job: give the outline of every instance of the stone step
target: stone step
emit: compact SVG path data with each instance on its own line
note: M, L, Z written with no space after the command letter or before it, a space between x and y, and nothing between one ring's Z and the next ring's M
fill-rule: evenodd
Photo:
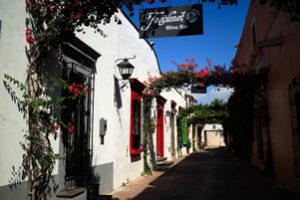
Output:
M86 188L74 188L76 189L66 190L62 191L58 193L57 194L56 196L58 200L85 200L87 195L87 193Z
M83 187L71 189L62 191L56 194L57 199L60 200L111 200L111 195L98 195L99 191L98 192L99 186L98 185L95 185L91 186Z
M155 160L157 160L157 162L159 162L167 160L167 157L159 157Z
M162 162L157 162L157 163L155 171L164 171L170 169L168 168L172 168L171 167L174 163L174 161L160 161Z
M157 165L162 166L171 165L175 162L173 161L160 161L162 162L157 162Z

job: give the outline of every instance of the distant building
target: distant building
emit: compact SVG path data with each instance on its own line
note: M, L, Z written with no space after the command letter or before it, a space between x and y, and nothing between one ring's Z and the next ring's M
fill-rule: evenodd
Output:
M220 124L205 124L201 132L201 143L205 145L203 146L206 148L212 148L225 146L223 131L223 126Z

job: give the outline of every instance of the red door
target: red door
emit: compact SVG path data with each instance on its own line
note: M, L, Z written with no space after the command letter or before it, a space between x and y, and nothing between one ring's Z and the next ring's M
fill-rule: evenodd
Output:
M159 105L157 109L157 152L157 158L163 158L164 156L164 121L163 106L161 105Z

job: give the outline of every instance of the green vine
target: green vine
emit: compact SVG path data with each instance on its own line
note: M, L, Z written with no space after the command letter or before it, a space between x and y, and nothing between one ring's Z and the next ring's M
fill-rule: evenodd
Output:
M143 175L152 175L152 169L148 161L148 157L150 153L149 151L150 139L155 130L155 124L154 120L151 116L151 112L152 102L153 96L149 95L144 95L143 99L144 111L144 118L143 131L145 135L144 134L143 148L144 152L143 157L144 166Z

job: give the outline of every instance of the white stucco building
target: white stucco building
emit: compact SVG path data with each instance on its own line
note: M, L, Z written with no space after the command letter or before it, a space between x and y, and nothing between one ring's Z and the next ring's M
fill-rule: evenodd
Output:
M225 144L223 132L223 126L220 124L205 124L201 132L201 141L204 145L204 146L209 148L212 147L220 147L225 146Z
M67 159L58 161L53 173L56 181L59 186L60 199L64 199L62 192L67 189L67 185L76 185L78 181L82 187L87 180L83 178L91 172L100 185L100 193L107 194L126 183L139 177L143 169L142 151L141 146L143 135L142 129L143 107L142 89L146 86L142 83L150 76L160 76L160 70L156 55L150 43L144 39L140 39L137 29L123 13L119 12L116 16L122 21L121 25L114 21L102 27L105 37L85 27L85 34L77 34L75 39L64 46L64 55L67 62L67 66L58 65L57 58L50 56L51 64L50 73L57 74L70 82L87 82L93 86L94 91L82 99L78 105L66 102L66 110L62 111L63 119L77 123L78 130L76 129L74 134L65 138L59 137L51 142L56 152L62 154ZM23 151L19 143L24 140L22 130L26 130L26 124L3 84L0 84L0 94L2 98L0 104L0 124L1 128L0 137L0 157L2 161L0 165L0 194L2 200L19 199L17 200L27 199L28 191L26 181L11 191L8 181L11 177L12 166L19 167L22 161ZM25 81L27 60L25 49L26 45L25 36L25 3L21 1L1 0L0 5L0 76L2 80L5 73L10 75L21 81ZM157 128L152 136L154 151L156 158L165 157L172 160L178 157L177 146L177 126L176 117L179 107L187 106L184 92L172 89L164 92L154 100L152 116L156 117ZM135 67L130 80L125 81L121 79L117 66L124 58L133 58L128 61ZM69 146L65 146L64 139L68 142L72 142L83 148L76 148L68 143ZM57 199L55 193L50 199Z

